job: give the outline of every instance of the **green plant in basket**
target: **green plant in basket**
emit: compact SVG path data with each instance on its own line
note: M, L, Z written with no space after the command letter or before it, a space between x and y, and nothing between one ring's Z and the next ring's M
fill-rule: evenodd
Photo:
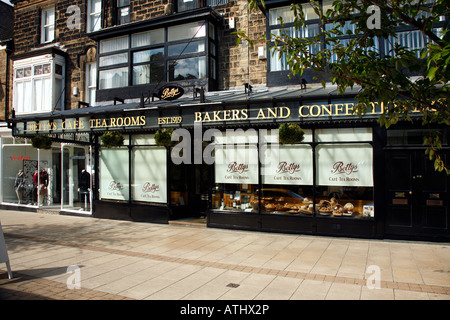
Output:
M107 148L110 148L123 146L124 140L122 133L115 131L106 131L101 137L102 145Z
M171 138L174 130L172 129L159 129L155 134L155 141L158 146L166 146L170 147L173 146L177 143L176 141L172 141Z
M39 149L50 149L52 145L52 141L50 137L47 136L37 135L31 139L32 143L32 146Z

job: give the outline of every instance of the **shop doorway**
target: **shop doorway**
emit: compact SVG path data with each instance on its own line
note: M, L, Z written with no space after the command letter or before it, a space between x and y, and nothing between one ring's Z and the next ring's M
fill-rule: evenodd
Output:
M188 219L195 219L196 221L206 223L206 217L208 208L209 178L210 180L209 170L209 166L204 164L187 164L175 165L171 162L170 167L170 188L171 200L170 202L172 211L171 220Z
M386 235L421 236L437 238L442 237L446 238L450 236L449 227L450 220L449 207L449 194L450 178L444 173L435 171L433 162L428 159L423 149L405 149L401 150L390 150L385 152L385 206L386 210L385 231ZM445 150L443 156L446 162L449 157L449 152Z
M62 205L62 210L69 211L74 211L78 213L91 213L92 209L91 205L92 201L92 166L91 161L92 157L91 152L91 148L87 147L62 144L62 195L61 199Z

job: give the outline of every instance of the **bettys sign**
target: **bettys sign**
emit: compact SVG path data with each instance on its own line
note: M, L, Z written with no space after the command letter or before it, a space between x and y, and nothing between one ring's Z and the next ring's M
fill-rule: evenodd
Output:
M169 101L178 99L179 98L184 94L184 89L181 87L173 85L167 85L169 86L165 86L159 90L158 94L158 98L162 100L169 100Z

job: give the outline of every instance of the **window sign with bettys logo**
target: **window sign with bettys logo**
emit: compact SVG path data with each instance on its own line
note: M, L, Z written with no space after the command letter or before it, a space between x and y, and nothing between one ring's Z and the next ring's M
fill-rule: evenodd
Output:
M112 148L110 149L102 148L100 155L100 199L103 200L128 201L129 197L129 172L128 149L124 148Z
M244 146L239 146L229 145L227 146L216 146L215 155L215 183L229 183L252 184L258 184L258 151L256 145Z
M167 203L167 153L165 148L157 147L137 147L133 149L133 156L132 195L134 201L160 203Z
M312 148L308 145L302 145L300 146L280 146L276 148L266 148L264 156L261 171L263 184L292 185L290 184L313 185L313 165Z
M317 147L317 167L320 168L317 172L318 180L318 185L322 185L343 186L347 187L356 186L362 187L373 186L373 151L371 146L367 144L359 144L357 145L321 145Z
M316 214L323 216L366 218L370 218L374 216L373 196L373 151L371 144L359 143L354 144L325 144L319 145L316 149L316 177L317 181Z

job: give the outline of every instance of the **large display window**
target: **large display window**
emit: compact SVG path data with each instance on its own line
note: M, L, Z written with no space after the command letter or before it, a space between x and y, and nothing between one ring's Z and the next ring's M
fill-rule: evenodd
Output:
M112 149L102 148L100 152L100 164L99 168L100 172L99 176L100 178L100 200L107 200L125 202L129 200L129 152L128 148L123 147L119 148L110 148Z
M274 145L277 147L265 148L262 160L262 167L261 174L263 186L256 199L260 196L261 213L267 213L278 214L313 215L313 209L312 201L313 193L313 150L311 145Z
M168 165L166 148L155 146L154 135L132 135L131 140L126 136L124 146L119 148L102 148L100 152L99 180L100 186L100 200L149 204L163 205L168 203L168 182L167 171Z
M371 144L324 144L318 146L316 150L317 174L317 186L316 190L317 194L316 209L318 214L322 216L365 217L374 217L373 192L373 153Z
M54 163L59 151L54 149L44 150L37 149L33 147L24 139L18 138L13 139L4 139L5 144L2 145L2 202L6 204L37 207L51 206L60 202L53 197L57 194L57 168Z
M251 212L256 209L254 201L255 199L254 194L259 182L259 173L258 150L256 145L216 145L215 152L215 186L212 198L213 204L213 208L221 210L242 211Z
M306 130L305 139L301 144L291 145L280 145L277 139L261 137L259 143L233 144L229 142L215 146L214 185L211 206L217 213L229 211L268 214L349 218L374 218L373 185L373 163L372 132L370 128L344 128L342 129L328 129Z
M133 200L139 202L148 202L164 204L167 203L167 152L165 148L161 147L134 147L132 153L133 164L132 167L132 190Z

